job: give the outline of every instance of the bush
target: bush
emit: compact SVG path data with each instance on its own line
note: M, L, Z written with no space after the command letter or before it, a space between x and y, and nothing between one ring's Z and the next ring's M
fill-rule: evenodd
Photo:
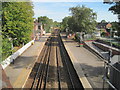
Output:
M79 42L79 34L75 34L75 41Z
M11 51L12 46L11 48L11 42L7 39L3 39L2 42L2 60L6 59L6 58L12 54L12 49Z
M101 35L103 37L107 36L107 33L106 32L102 32Z
M96 42L102 43L107 45L111 46L111 42L110 41L97 39ZM116 48L120 49L120 44L118 43L116 43L112 42L112 46Z

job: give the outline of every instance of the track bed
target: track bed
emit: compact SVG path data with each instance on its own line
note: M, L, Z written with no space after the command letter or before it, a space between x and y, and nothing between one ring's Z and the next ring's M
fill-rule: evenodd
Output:
M60 36L58 30L55 30L52 34L47 40L43 49L41 52L41 53L30 74L24 88L39 89L46 89L50 88L57 89L75 89L73 90L77 89L82 90L83 88L81 82L80 82L75 70L74 69L70 59L64 46Z

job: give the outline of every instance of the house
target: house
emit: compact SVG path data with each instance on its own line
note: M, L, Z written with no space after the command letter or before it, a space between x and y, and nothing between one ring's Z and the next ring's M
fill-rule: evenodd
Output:
M38 29L38 23L37 19L34 19L33 23L34 21L33 25L33 29L31 35L31 39L35 39L36 33Z
M96 29L95 36L102 36L100 35L105 34L105 36L109 36L110 34L110 29L112 26L112 24L106 22L104 23L98 23L96 27L97 31Z
M37 31L38 29L38 20L36 19L34 19L34 30Z
M111 24L106 22L107 23L99 23L97 24L97 28L98 30L103 29L109 29L113 26Z
M35 40L39 40L40 36L44 35L45 33L45 31L41 22L37 22L39 21L36 19L34 19L34 24L33 37L37 39Z

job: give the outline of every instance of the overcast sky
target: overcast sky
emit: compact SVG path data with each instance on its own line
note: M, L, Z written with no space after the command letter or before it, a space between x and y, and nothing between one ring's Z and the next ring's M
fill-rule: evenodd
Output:
M93 11L97 13L97 21L100 22L102 20L106 20L108 22L114 21L118 21L117 16L118 15L113 15L113 13L110 13L112 12L107 10L112 6L108 4L103 4L103 2L94 2L96 1L92 2L53 2L54 0L51 2L49 2L46 0L43 2L33 2L34 8L34 13L35 13L34 17L36 18L40 16L46 16L54 20L55 21L59 21L60 23L65 16L69 16L72 14L70 14L71 12L69 10L70 7L74 7L78 5L84 5L89 8L93 9ZM62 0L64 1L66 0Z

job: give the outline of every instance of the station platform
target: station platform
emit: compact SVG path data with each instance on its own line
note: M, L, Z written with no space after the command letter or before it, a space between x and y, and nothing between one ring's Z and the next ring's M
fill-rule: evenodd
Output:
M103 79L102 79L104 72L104 62L99 58L95 55L85 48L83 47L79 47L78 43L73 40L69 39L66 38L64 34L61 34L62 39L64 44L69 56L70 56L71 60L76 71L82 84L85 89L92 88L97 88L102 89L103 85ZM108 87L107 84L105 85L106 89ZM92 47L91 45L88 46Z
M24 52L23 53L23 54L18 57L14 62L14 64L11 64L4 69L5 72L7 77L9 80L13 88L23 88L26 81L31 71L34 64L38 58L39 55L47 39L51 34L50 33L46 33L46 35L41 37L40 40L35 41L35 43L31 46Z

